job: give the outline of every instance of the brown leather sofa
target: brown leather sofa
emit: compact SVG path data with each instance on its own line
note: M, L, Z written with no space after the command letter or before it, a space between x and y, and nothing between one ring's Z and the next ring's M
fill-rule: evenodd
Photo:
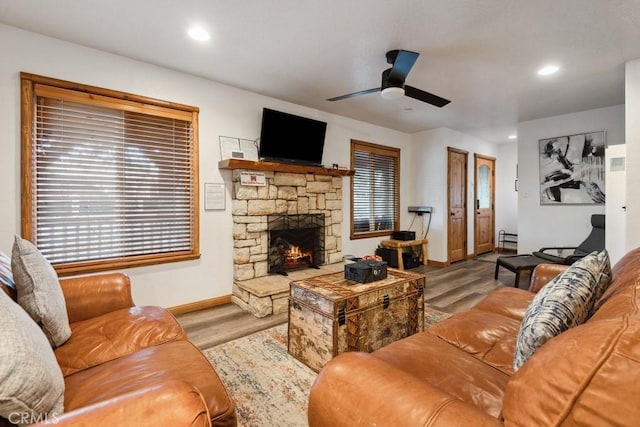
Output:
M422 332L386 346L370 354L354 352L341 354L324 366L311 389L307 418L311 427L368 425L389 426L575 426L635 426L640 424L640 248L630 252L614 266L612 283L597 304L597 311L584 323L566 331L547 342L514 374L513 369L514 350L521 320L536 291L568 266L544 264L534 269L530 291L511 288L500 288L489 295L469 311L457 314Z
M120 272L60 280L66 303L72 334L69 340L55 350L55 355L64 376L64 415L50 422L60 425L112 425L233 426L237 425L234 403L214 369L202 352L188 340L183 329L172 314L163 308L150 306L140 307L134 305L131 295L129 278ZM0 420L0 425L12 425L6 420ZM5 287L5 291L15 298L10 289Z

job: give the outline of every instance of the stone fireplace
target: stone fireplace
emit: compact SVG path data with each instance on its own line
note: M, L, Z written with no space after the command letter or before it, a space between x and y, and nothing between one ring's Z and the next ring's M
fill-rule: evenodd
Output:
M232 196L234 281L232 302L259 317L287 312L288 306L289 281L298 279L295 275L309 276L323 274L327 271L318 272L315 267L325 268L342 261L342 206L343 176L330 175L331 170L319 168L320 173L298 173L271 171L258 172L261 178L264 173L264 185L242 185L241 175L255 172L233 168L232 179ZM263 180L245 181L252 184ZM291 273L288 278L281 273Z

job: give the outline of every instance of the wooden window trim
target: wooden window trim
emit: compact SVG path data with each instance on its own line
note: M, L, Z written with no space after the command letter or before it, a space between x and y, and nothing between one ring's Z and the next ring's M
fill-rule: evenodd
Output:
M34 241L33 228L35 216L33 202L34 181L31 174L32 156L32 137L34 129L35 110L34 106L38 95L51 95L68 97L69 101L75 97L93 105L109 106L118 105L119 109L190 121L192 125L192 152L193 184L192 193L193 197L192 246L190 251L165 252L161 254L141 255L83 262L54 265L56 271L60 276L143 266L198 259L200 258L199 239L199 189L198 120L199 108L138 95L21 72L21 234L26 239Z
M354 209L354 176L351 180L350 197L351 208L350 223L350 239L354 240L359 239L390 236L394 230L399 230L400 191L400 149L358 140L351 140L351 150L350 154L351 158L351 169L355 171L355 162L354 151L358 149L372 153L393 157L396 159L395 176L394 175L395 186L394 191L396 195L396 201L394 208L393 228L388 230L360 232L355 232Z

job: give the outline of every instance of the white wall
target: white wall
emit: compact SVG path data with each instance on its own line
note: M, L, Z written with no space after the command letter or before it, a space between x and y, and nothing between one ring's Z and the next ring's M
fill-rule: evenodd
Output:
M625 143L624 105L615 106L518 123L518 154L519 176L518 207L518 252L529 253L545 246L577 246L591 231L590 218L591 214L605 214L605 205L540 205L539 190L539 168L538 141L541 139L592 131L606 130L606 141L609 145Z
M626 251L640 247L640 201L640 193L638 189L640 185L640 73L640 58L627 63L625 70L625 132L627 149L626 154Z
M220 135L254 139L259 136L262 107L267 107L302 115L328 122L324 159L325 164L337 163L348 167L351 138L401 148L403 159L401 166L402 200L407 200L411 189L411 172L406 166L410 155L409 136L403 133L273 99L193 76L34 34L0 24L0 148L0 181L3 185L0 213L0 251L10 254L13 236L20 233L20 104L19 75L20 71L112 89L199 107L200 174L201 196L204 182L226 182L229 193L231 172L218 170L220 152L218 139ZM228 193L226 211L203 211L204 203L200 200L200 244L202 256L200 260L131 269L126 271L132 278L134 299L138 305L173 306L230 294L233 276L231 199ZM349 242L349 178L344 178L344 197L343 252L357 254L372 253L376 245L373 239Z
M468 135L446 128L440 128L411 135L411 142L413 150L411 162L411 168L414 174L414 190L409 201L409 205L418 205L433 206L432 220L428 236L429 259L440 262L448 261L447 244L447 219L448 215L447 206L447 147L455 148L469 152L468 158L467 207L467 254L473 254L474 248L474 215L475 209L474 196L474 153L486 155L496 158L496 170L503 163L498 146ZM496 196L502 192L501 188L504 184L496 181ZM504 226L496 220L496 231Z
M496 163L496 190L495 211L496 233L501 229L509 233L517 233L518 203L517 194L515 187L518 148L516 142L509 142L498 145L498 157L500 161ZM496 247L498 244L498 235L496 234Z

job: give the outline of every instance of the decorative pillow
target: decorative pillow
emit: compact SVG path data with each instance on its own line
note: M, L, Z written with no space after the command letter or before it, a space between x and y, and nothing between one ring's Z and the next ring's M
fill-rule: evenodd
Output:
M0 283L15 289L15 285L12 274L11 269L11 259L6 255L0 251Z
M0 376L0 416L16 424L28 424L61 415L63 411L64 395L64 380L53 351L44 333L21 307L13 301L4 292L0 292L0 315L2 319L0 323Z
M611 283L612 279L612 270L608 253L605 248L600 254L602 259L602 269L601 276L596 288L594 295L594 304L589 314L589 319L597 310L601 304L600 299L608 288Z
M542 288L533 299L526 311L521 324L517 339L514 357L514 371L518 370L544 343L563 332L586 321L591 314L595 303L608 287L611 280L611 270L608 252L604 250L599 253L594 252L577 261L566 270Z
M42 329L54 348L59 346L68 340L71 334L65 300L59 283L57 274L51 265L31 242L16 236L13 247L12 260L12 267L17 293L17 301Z

